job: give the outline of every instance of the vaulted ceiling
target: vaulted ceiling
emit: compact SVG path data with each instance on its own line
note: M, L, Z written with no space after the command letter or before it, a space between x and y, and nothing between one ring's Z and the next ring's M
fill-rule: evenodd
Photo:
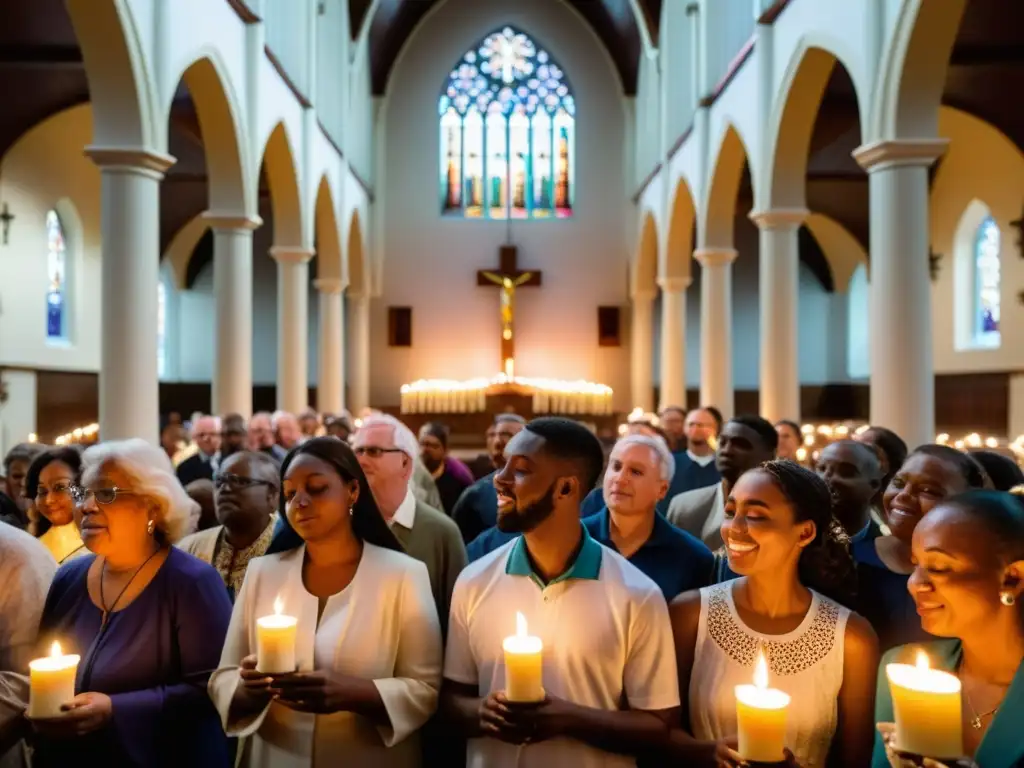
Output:
M645 26L656 44L663 0L636 0L644 19L638 19L631 0L567 0L592 27L607 49L615 64L625 93L631 95L636 93L639 60L642 50L641 23ZM398 55L420 21L441 0L380 0L372 19L366 19L374 0L349 0L352 35L358 35L365 24L369 24L369 45L373 91L379 95L385 92L392 67Z

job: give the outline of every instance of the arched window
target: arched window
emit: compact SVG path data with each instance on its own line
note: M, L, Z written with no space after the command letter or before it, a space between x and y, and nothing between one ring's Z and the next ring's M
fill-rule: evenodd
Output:
M975 237L974 260L974 317L976 338L981 342L998 344L1000 339L1000 256L1001 234L998 226L992 217L988 216L980 224Z
M563 71L546 50L539 48L527 34L507 26L485 37L479 44L467 51L452 71L439 101L440 131L440 199L443 214L474 218L564 218L572 215L575 193L573 178L575 162L575 101Z
M66 261L67 250L63 227L56 211L51 209L46 216L46 224L48 245L47 264L47 340L67 340L66 298L67 284Z
M158 376L162 378L167 375L166 335L167 303L166 288L164 282L160 280L157 286L157 343L158 365Z

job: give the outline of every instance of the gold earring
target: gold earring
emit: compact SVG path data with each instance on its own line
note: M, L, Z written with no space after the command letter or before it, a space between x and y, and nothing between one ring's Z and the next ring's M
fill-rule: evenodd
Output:
M147 533L150 535L154 534L155 522L151 519L150 519L147 526Z
M1005 591L1000 593L1000 600L1003 605L1008 607L1012 607L1016 603L1016 599L1012 592Z

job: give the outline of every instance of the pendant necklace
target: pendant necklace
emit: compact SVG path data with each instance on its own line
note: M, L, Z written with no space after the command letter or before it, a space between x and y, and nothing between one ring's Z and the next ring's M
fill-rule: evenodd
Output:
M969 692L967 690L964 686L963 691L967 700L968 705L973 716L970 722L971 727L976 730L981 730L982 726L982 719L993 715L998 711L998 707L984 713L978 714L972 703Z
M101 624L101 629L106 627L109 618L117 606L123 596L141 571L161 550L157 548L135 571L126 584L118 594L114 601L109 608L107 607L104 592L104 580L106 565L105 558L101 566L101 570L99 590L102 613Z

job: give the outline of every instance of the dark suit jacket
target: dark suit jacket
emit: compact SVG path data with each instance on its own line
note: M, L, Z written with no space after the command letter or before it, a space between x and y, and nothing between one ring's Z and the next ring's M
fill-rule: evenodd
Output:
M186 486L190 483L196 480L203 479L212 480L214 473L212 462L208 459L203 458L202 454L196 453L179 464L176 471L177 476L182 486Z
M680 494L671 500L667 516L668 520L676 526L703 541L706 546L713 551L721 547L723 543L720 531L724 510L724 500L721 495L722 485L718 484Z

